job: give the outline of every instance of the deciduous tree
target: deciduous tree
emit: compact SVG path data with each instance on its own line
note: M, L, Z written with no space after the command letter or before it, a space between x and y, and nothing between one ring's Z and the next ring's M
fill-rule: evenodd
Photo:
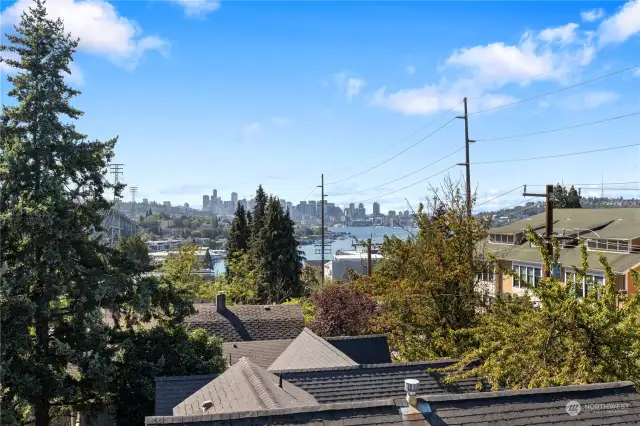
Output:
M378 314L379 309L376 300L365 294L356 290L353 286L346 284L331 284L314 294L311 299L313 307L312 319L310 326L313 331L322 336L351 336L368 334L372 329L372 321Z

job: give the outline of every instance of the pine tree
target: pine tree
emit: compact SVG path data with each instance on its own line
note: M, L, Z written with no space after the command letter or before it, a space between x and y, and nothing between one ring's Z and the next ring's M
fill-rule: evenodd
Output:
M213 264L213 262L209 249L207 248L205 255L204 261L205 267L209 269L212 268Z
M43 0L36 0L34 6L24 13L14 35L6 35L11 44L1 49L20 55L16 60L2 59L5 63L19 70L18 75L7 78L13 86L8 93L15 101L15 106L3 106L0 128L0 170L4 176L2 206L0 216L2 225L1 244L8 267L0 284L1 316L1 372L3 417L25 403L31 408L36 426L48 426L55 411L64 406L80 407L101 400L100 386L109 370L108 354L111 350L107 343L100 309L109 292L108 268L105 262L109 249L92 236L100 228L104 214L111 206L104 193L111 188L119 195L123 187L111 187L104 172L114 155L115 139L104 142L86 140L86 136L77 132L72 122L83 113L70 105L70 100L80 93L66 85L64 79L78 43L65 33L62 21L48 18Z
M260 262L260 280L261 285L259 297L262 301L279 303L291 297L299 297L302 292L302 285L300 277L302 266L297 242L295 238L294 224L290 218L289 213L283 214L279 199L271 196L268 203L265 225L263 229L263 240L262 245L264 249Z
M574 186L572 185L569 190L568 192L567 199L567 208L580 208L582 207L580 201L580 196Z
M227 257L225 261L226 271L227 275L230 275L230 264L237 261L242 256L248 252L251 235L251 230L247 221L247 215L242 204L238 203L227 241L226 249L227 251Z
M554 187L553 195L553 199L552 204L554 208L567 208L569 200L568 201L568 196L566 188L559 184Z
M259 269L261 260L264 252L264 245L263 245L265 237L263 233L267 208L267 196L260 184L256 192L254 209L251 218L251 234L249 246L250 246L250 252L249 259L254 269ZM257 275L260 276L259 270Z

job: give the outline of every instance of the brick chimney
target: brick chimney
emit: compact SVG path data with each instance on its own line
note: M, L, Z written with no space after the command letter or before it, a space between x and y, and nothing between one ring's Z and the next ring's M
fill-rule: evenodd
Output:
M216 296L216 311L219 313L224 313L226 310L226 301L225 294L221 292L219 292Z

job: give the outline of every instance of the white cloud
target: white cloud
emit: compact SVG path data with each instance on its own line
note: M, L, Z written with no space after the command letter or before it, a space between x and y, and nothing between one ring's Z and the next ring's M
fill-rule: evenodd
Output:
M412 75L414 74L416 70L415 66L411 65L408 65L406 68L406 70L407 74Z
M580 108L585 109L593 109L607 103L613 102L619 99L621 95L617 93L609 91L591 91L584 94L582 97Z
M579 27L579 25L575 23L570 23L563 26L552 28L548 28L543 30L538 34L538 38L543 41L548 42L557 42L563 44L573 43L576 39L577 36L576 31Z
M169 45L167 41L157 36L142 36L142 31L139 25L134 21L119 15L113 5L103 0L48 0L46 5L50 18L60 18L64 21L65 31L71 33L73 37L80 39L79 50L105 56L118 65L130 69L135 68L141 56L148 51L157 51L164 55L168 53ZM19 0L3 11L0 17L3 26L16 25L20 22L20 14L33 4L31 0Z
M634 76L636 77L640 77L640 68L637 68L634 72Z
M183 6L185 11L185 15L189 17L201 17L220 8L220 2L217 0L172 0L182 6Z
M256 122L249 124L244 127L241 132L241 138L243 142L249 142L254 141L262 134L263 130L263 125L259 122Z
M81 86L85 83L83 74L80 68L74 63L70 63L70 66L69 66L71 73L64 73L65 81L69 84L77 86ZM10 66L4 62L0 62L0 73L10 75L15 75L18 71L15 67ZM1 53L1 57L4 59L19 60L19 56L17 53L10 51L6 51Z
M621 43L640 32L640 0L630 0L614 15L600 23L598 30L599 36L599 41L601 46L612 44Z
M586 11L582 11L580 15L582 20L585 22L594 22L599 20L603 18L605 14L604 10L601 8L597 8L599 9L594 9Z
M292 124L292 120L288 118L284 117L271 117L269 120L271 123L280 128L289 126Z
M350 76L348 73L343 71L343 72L336 73L331 76L331 79L333 83L339 90L344 92L348 99L351 100L360 93L366 84L366 82L362 79ZM327 82L322 83L326 86Z

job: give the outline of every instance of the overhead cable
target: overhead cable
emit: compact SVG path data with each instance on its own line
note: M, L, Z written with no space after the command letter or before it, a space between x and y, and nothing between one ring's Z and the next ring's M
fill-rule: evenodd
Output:
M597 81L606 78L628 71L638 68L640 64L635 65L627 68L622 69L603 75L568 86L552 91L543 93L538 95L520 100L505 104L470 113L467 115L474 115L507 107L510 106L541 98L547 96L561 92L577 87Z
M554 155L538 157L531 157L514 159L502 160L487 161L477 162L471 163L471 165L492 164L502 163L517 162L547 159L578 155L594 153L614 150L640 146L640 143L634 143L636 144L631 144L599 149L570 153Z
M509 191L499 195L491 199L481 203L474 205L474 207L478 207L489 203L497 199L507 195L521 188L523 188L523 185L521 185Z
M454 117L435 130L426 136L420 139L416 142L403 150L383 161L370 168L365 170L361 172L339 180L325 184L330 185L345 181L359 176L377 168L378 167L392 160L432 136L456 119L456 117Z
M419 172L426 169L463 150L464 146L458 149L419 169L413 171L401 177L395 179L391 181L386 182L377 186L362 190L349 193L337 194L329 194L327 195L337 197L339 196L343 196L361 193L368 192L372 190L377 189L392 183L396 182Z
M326 176L333 175L352 168L364 163L371 159L376 157L381 154L387 151L403 142L420 132L426 128L439 121L451 112L461 104L462 104L463 100L460 100L458 103L448 110L409 135L401 139L397 142L390 145L381 151L357 163L355 163L349 166L333 172L324 175Z
M376 200L412 187L426 181L455 167L457 167L457 163L451 166L426 178L420 180L404 187L393 191L383 195L374 197L364 200L357 201L359 203L363 203L369 201Z
M480 139L476 139L475 142L480 142L502 140L531 136L555 132L572 129L608 122L633 116L640 115L640 111L632 113L604 119L565 127L546 130L536 132L499 137L491 138Z

